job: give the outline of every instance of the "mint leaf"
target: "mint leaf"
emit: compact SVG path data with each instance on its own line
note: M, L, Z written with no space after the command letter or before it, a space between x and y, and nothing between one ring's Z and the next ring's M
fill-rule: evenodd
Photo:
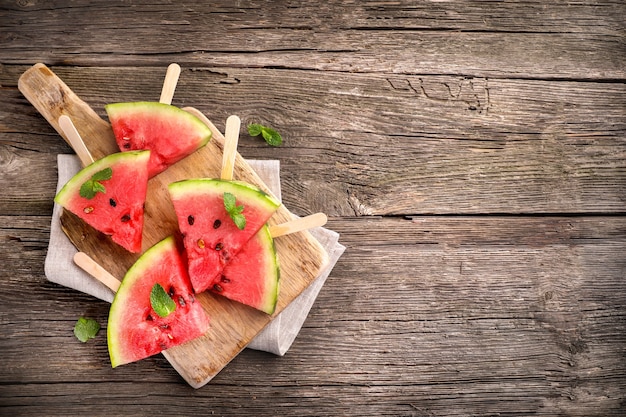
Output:
M105 187L99 182L98 181L94 181L92 187L93 191L97 193L98 192L100 192L105 193L106 191Z
M257 136L261 134L262 132L262 125L258 124L252 123L247 125L248 133L252 136Z
M229 214L234 210L236 209L236 199L234 195L230 193L226 192L225 192L223 196L225 209Z
M272 146L278 146L282 145L282 138L280 134L275 130L269 127L258 124L252 123L247 126L248 132L251 136L256 136L261 135L268 144Z
M112 178L112 168L108 167L96 173L90 178L95 181L99 181L108 180Z
M90 318L80 317L76 323L74 327L74 334L78 340L84 343L90 339L94 338L100 329L100 324L95 320Z
M242 214L234 214L236 215L231 214L231 217L237 227L241 230L245 229L246 223L246 219L244 215Z
M82 198L92 199L96 196L97 192L105 193L107 189L98 181L104 181L112 178L112 169L109 167L95 173L90 179L81 185L79 193Z
M241 230L245 229L246 223L246 218L242 213L244 209L244 205L236 206L236 198L232 193L225 192L223 196L224 200L224 206L227 212L237 227Z
M94 189L94 181L90 180L88 180L88 181L82 184L79 192L80 196L84 198L91 199L95 197L96 193Z
M282 138L280 134L275 130L270 128L264 128L262 131L262 135L265 140L269 145L274 146L278 146L282 145Z
M152 288L150 295L150 299L151 305L155 312L161 317L166 317L170 314L175 311L176 307L175 303L162 286L157 282Z

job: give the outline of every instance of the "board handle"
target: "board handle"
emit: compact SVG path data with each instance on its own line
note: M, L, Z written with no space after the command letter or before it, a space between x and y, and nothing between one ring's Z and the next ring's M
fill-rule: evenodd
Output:
M61 79L42 63L38 63L25 71L18 79L18 88L23 95L64 139L71 145L65 133L59 125L59 118L63 115L68 115L80 133L85 142L87 149L96 160L112 153L119 152L112 129L109 123L101 118L89 105L78 97Z

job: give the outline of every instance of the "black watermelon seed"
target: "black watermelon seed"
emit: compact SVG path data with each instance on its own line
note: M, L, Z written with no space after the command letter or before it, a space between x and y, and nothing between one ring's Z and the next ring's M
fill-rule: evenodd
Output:
M148 315L146 318L147 321L153 321L153 317L149 314Z
M186 303L183 296L179 296L178 299L180 306L184 307L186 304Z
M189 215L187 219L189 225L193 225L195 221L195 219L193 215Z
M231 280L225 276L223 274L221 277L221 282L226 283L232 282L231 281Z
M128 149L132 148L131 147L131 144L127 142L123 144L123 148Z
M112 207L116 207L117 203L116 202L113 198L110 198L109 202Z
M223 291L223 287L220 285L216 283L215 285L214 283L213 289L218 292L222 292Z
M216 244L215 249L217 251L219 251L223 249L223 244L220 242Z
M173 297L175 293L175 290L173 286L170 286L169 291L168 293L170 297Z
M131 217L130 218L130 214L125 214L125 215L121 217L121 221L125 223L126 222L130 221Z
M221 225L221 220L217 219L216 219L213 224L213 228L216 229L220 227Z

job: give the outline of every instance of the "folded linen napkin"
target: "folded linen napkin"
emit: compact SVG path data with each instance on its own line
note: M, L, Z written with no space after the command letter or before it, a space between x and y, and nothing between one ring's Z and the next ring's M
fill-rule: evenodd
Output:
M318 239L329 255L329 264L303 293L292 302L248 345L249 348L265 351L283 356L293 343L303 324L318 294L337 261L346 248L338 242L339 236L335 231L319 227L310 231L314 237ZM110 289L85 272L74 264L73 257L77 250L61 229L60 218L62 207L54 203L49 246L45 262L45 275L49 281L77 290L108 302L112 302L114 295ZM279 161L271 160L247 160L250 165L278 199L281 197L280 182ZM58 155L58 177L57 192L76 173L81 169L80 160L74 155Z

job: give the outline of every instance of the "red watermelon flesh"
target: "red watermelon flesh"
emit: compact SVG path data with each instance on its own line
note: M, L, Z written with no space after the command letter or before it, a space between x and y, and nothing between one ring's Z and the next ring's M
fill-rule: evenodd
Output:
M274 243L267 226L263 226L244 246L237 256L230 260L223 269L219 282L213 285L211 291L230 299L250 306L271 315L275 311L279 288L279 280L280 272L277 258Z
M256 187L246 183L237 181L225 181L214 179L190 179L169 184L170 195L177 217L178 223L183 239L188 262L189 273L194 290L198 293L206 290L219 283L222 271L227 262L231 260L268 220L278 208L281 203ZM223 196L227 193L234 195L238 206L243 206L242 214L247 221L243 230L239 229L225 208Z
M53 200L79 217L95 229L110 236L113 241L131 252L136 253L140 252L142 247L142 236L144 216L144 205L147 190L149 151L136 151L111 154L91 164L80 171L66 183ZM94 195L90 198L81 196L81 187L91 185L97 187ZM109 179L98 179L108 177L107 172L111 175Z
M209 319L202 306L196 299L187 273L185 264L176 246L174 238L169 236L146 251L127 272L114 299L110 309L107 332L109 352L113 367L144 359L167 349L190 341L206 333L209 327ZM165 317L160 317L152 307L150 296L152 289L156 283L160 284L175 303L175 310Z
M187 156L206 144L210 140L212 132L199 118L177 107L167 104L155 102L129 102L109 104L105 106L118 146L121 151L140 150L151 150L149 173L151 177L163 171L171 165Z

